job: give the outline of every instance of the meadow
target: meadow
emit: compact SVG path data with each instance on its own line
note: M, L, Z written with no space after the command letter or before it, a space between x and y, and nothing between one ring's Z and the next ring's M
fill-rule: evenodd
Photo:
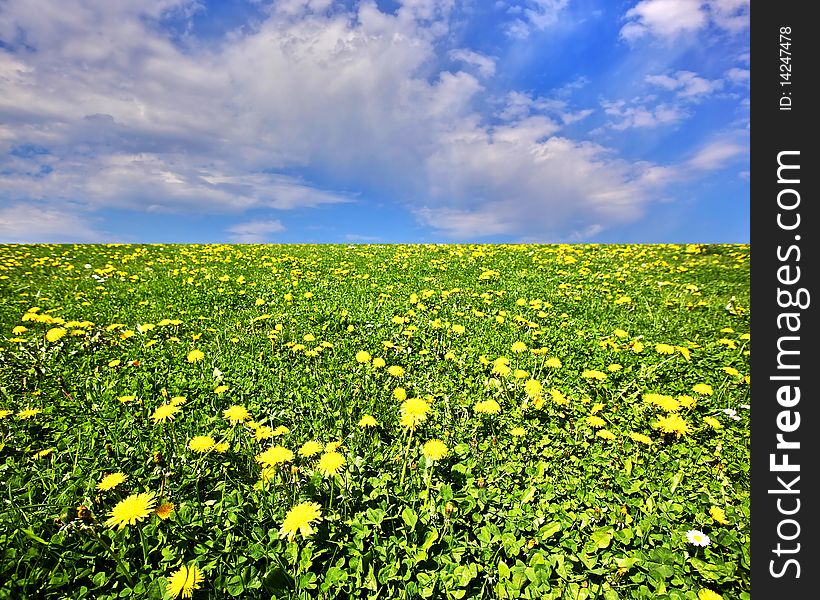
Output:
M749 532L749 245L511 245L4 245L0 255L0 598L329 598L749 599Z

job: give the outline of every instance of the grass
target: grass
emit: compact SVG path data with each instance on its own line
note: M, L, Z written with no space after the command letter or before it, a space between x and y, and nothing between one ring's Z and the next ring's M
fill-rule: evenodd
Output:
M749 598L749 247L737 245L247 246L0 245L0 495L0 598L166 598L192 593L194 598L708 598L707 589L725 598ZM121 529L109 523L115 505L139 493L154 499ZM305 502L320 512L293 530L287 513ZM328 449L344 460L334 473L318 468ZM271 469L259 460L274 445L288 449ZM97 489L106 474L126 475L112 490ZM697 547L686 538L693 529L709 535L710 544ZM323 449L313 456L298 452L310 440ZM359 425L366 414L378 424Z

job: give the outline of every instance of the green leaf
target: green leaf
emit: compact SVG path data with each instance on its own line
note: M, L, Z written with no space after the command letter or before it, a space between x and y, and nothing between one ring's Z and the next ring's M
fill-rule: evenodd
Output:
M539 533L542 540L545 540L549 538L560 531L562 527L560 521L554 521L542 528Z
M501 559L498 564L498 572L499 580L509 579L510 575L510 570L506 563Z
M405 507L402 512L401 516L405 524L410 528L414 528L417 522L418 518L417 513L413 509L409 507Z
M614 530L611 526L607 528L602 529L592 532L591 537L592 541L594 542L598 549L602 549L608 547L612 539Z

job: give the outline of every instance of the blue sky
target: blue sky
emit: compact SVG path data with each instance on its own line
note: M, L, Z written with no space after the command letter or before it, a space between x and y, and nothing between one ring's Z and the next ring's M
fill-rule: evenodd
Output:
M218 2L179 0L8 0L0 3L0 242L319 242L323 243L418 242L749 242L749 0L526 0L504 1L454 0L225 0Z

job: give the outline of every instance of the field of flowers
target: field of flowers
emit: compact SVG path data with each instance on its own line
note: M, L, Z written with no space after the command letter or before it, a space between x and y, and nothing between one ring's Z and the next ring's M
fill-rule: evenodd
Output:
M0 246L0 598L358 598L749 599L749 245L388 245L322 246L206 245Z

